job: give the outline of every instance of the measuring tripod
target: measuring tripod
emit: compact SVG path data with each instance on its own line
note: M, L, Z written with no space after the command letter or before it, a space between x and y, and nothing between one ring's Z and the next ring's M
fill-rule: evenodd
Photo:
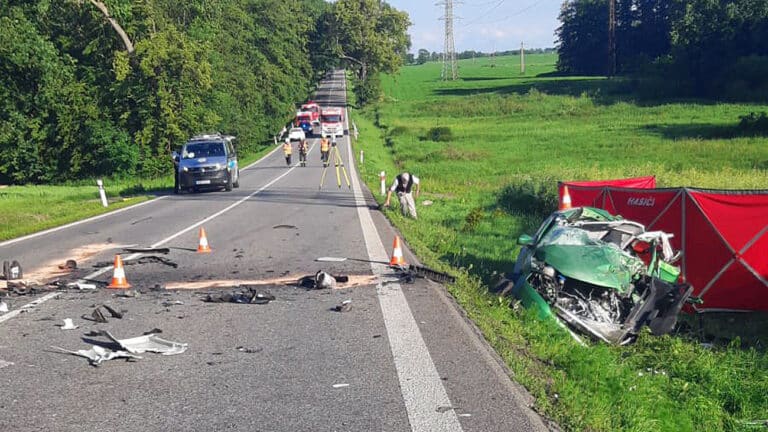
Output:
M341 156L335 142L332 144L327 157L323 162L324 167L320 182L319 189L322 188L328 167L332 162L335 166L337 184L340 189L341 187L341 174L342 172L349 188L351 188L351 184Z

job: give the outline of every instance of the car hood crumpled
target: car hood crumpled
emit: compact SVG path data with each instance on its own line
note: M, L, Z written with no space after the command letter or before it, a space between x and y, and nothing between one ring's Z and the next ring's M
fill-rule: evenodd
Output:
M643 264L640 260L627 256L618 249L609 245L549 245L539 248L536 252L536 258L555 268L563 276L598 286L615 289L622 293L627 292L635 275L642 270Z

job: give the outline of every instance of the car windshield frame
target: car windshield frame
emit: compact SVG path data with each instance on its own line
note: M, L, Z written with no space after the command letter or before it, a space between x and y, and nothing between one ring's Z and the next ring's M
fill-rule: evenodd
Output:
M182 154L182 159L193 159L213 157L226 157L226 148L224 143L220 141L201 141L199 142L194 142L185 144Z

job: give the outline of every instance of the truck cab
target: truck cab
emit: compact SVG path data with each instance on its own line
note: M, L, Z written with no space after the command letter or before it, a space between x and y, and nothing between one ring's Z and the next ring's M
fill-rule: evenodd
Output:
M344 116L342 108L330 107L332 108L325 108L321 111L320 118L322 136L327 137L344 137Z
M321 108L315 101L309 101L301 105L299 112L303 113L307 113L310 117L310 125L316 125L320 124L320 118Z
M296 117L294 125L297 127L301 127L305 134L310 135L313 133L312 117L310 112L300 111L296 113Z

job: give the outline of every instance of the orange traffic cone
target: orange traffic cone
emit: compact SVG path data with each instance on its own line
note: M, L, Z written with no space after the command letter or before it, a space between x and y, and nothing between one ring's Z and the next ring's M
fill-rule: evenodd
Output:
M393 246L393 253L390 262L390 266L395 266L402 267L407 265L404 259L399 236L395 236Z
M572 203L567 184L563 188L563 195L560 203L559 210L564 210L572 208Z
M123 263L122 259L120 255L116 255L114 262L114 268L113 277L110 284L107 288L114 289L128 289L132 287L127 281L125 274Z
M201 227L199 231L199 244L198 246L197 253L208 253L212 252L212 250L209 245L206 234L204 228Z

